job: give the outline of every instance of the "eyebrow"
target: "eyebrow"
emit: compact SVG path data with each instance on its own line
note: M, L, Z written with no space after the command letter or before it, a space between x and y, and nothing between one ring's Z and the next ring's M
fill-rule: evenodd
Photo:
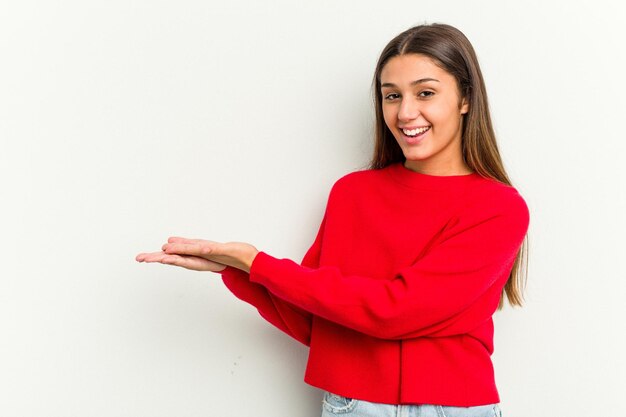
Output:
M415 86L414 85L425 82L431 81L440 82L439 80L432 78L424 78L413 81L409 84L413 86ZM391 83L383 83L381 86L381 88L386 87L397 87L395 84Z

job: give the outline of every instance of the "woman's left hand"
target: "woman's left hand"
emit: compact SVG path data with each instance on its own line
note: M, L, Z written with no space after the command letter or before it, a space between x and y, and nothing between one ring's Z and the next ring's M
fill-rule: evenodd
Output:
M223 243L206 240L196 239L189 239L181 237L170 237L167 243L162 246L162 253L169 255L180 255L201 258L224 265L227 265L249 272L253 261L259 251L253 246L247 243L241 242L231 242ZM159 262L172 264L172 261L165 262L161 262L162 257L150 256L155 254L143 253L136 256L136 260L140 262Z

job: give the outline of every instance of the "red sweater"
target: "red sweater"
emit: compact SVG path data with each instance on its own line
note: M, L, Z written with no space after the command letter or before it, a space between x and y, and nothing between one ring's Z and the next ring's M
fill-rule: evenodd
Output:
M494 330L492 318L529 224L529 208L515 188L478 175L434 176L411 171L400 162L381 169L352 172L336 181L330 192L324 216L315 240L300 264L288 259L277 259L262 251L257 254L248 273L228 266L222 273L223 281L237 297L255 306L263 317L280 329L310 347L305 381L312 385L346 397L391 404L434 404L466 407L500 402L491 359Z

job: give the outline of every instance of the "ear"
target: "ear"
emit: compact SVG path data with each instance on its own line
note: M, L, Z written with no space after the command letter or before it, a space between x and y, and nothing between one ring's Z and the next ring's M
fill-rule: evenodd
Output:
M462 114L466 114L469 110L469 103L467 99L467 97L463 97L461 102L460 113Z

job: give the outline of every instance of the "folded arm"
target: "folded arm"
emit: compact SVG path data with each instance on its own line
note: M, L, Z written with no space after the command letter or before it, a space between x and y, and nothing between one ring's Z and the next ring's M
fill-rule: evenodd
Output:
M496 308L500 292L505 283L528 227L529 215L525 202L516 193L517 197L504 207L492 211L479 208L469 209L443 233L431 249L412 264L398 270L388 279L377 279L359 275L345 274L336 266L311 267L300 265L288 259L277 259L262 251L257 254L250 268L250 281L261 285L279 298L315 315L378 338L394 339L451 334L472 329L491 317ZM489 292L491 302L484 301L476 303Z

